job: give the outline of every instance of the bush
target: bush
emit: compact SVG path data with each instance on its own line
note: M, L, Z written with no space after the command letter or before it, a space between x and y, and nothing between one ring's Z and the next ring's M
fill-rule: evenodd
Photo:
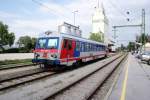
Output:
M9 48L11 49L4 50L3 53L19 53L19 48Z
M23 48L19 48L19 53L29 53L31 51L27 49L22 47Z
M25 48L21 47L22 48L12 48L5 50L0 50L0 53L29 53L33 51L31 50L29 50Z
M10 60L0 61L0 65L15 64L24 63L30 63L31 61L31 59L23 59L21 60Z

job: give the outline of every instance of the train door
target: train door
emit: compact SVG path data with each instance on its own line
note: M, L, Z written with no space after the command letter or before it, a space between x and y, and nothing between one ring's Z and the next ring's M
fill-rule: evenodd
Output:
M67 57L67 50L68 40L67 39L63 39L62 44L61 50L60 59L62 59L62 62L66 62L66 60L65 60Z
M60 58L63 59L63 62L67 62L67 65L69 61L70 63L72 61L74 56L75 42L74 40L66 39L64 39L62 43L62 48Z
M68 60L71 61L74 56L75 43L75 41L73 40L68 40L68 50L67 54L68 56Z

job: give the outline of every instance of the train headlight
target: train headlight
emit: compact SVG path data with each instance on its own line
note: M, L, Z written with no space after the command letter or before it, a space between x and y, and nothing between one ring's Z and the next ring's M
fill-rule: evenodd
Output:
M34 53L35 58L37 59L40 55L38 53Z
M57 54L52 54L51 57L56 58L57 58Z

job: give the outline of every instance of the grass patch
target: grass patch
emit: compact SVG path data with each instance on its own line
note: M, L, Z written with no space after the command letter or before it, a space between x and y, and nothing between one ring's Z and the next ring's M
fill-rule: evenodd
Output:
M31 63L31 59L24 59L22 60L10 60L0 61L0 65L6 65L13 64L26 63Z

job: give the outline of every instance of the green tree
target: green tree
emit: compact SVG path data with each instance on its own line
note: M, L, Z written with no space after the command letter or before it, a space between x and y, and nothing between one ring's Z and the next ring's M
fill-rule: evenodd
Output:
M122 43L121 45L121 50L124 50L125 48L125 47Z
M12 46L14 42L15 38L15 36L13 32L11 32L10 34L9 32L8 39L9 41L8 42L9 46Z
M32 37L34 38L31 39L32 43L32 48L34 48L36 44L37 38Z
M136 40L136 42L142 43L143 46L147 41L148 43L148 35L142 34L139 36L138 37Z
M20 37L17 43L21 49L22 48L23 48L22 52L30 52L32 48L33 49L35 46L36 41L37 39L36 38L32 38L29 36L24 36Z
M91 33L90 38L89 39L99 42L103 42L101 35L98 33Z
M147 42L148 42L148 35L142 34L141 33L140 39L140 43L144 44L143 45Z
M29 52L31 50L32 46L32 42L31 37L27 36L23 36L21 37L20 37L17 43L21 49L22 48L23 48L23 52Z
M128 46L127 46L129 51L135 50L135 43L133 42L129 42Z
M4 24L1 22L0 23L0 46L7 45L11 46L12 45L13 45L15 38L15 36L13 32L11 32L9 33L8 29L8 25Z

